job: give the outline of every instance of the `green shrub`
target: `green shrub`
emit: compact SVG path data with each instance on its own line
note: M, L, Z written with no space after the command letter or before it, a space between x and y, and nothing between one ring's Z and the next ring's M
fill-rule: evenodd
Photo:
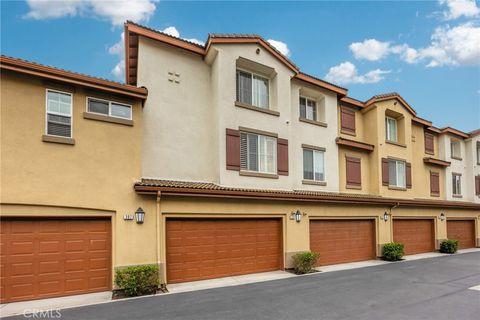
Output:
M154 265L141 265L139 266L134 266L118 269L116 270L115 279L115 283L119 288L124 289L126 296L136 296L144 294L155 293L159 284L158 266Z
M440 252L445 253L452 254L456 253L458 249L459 242L458 240L448 239L450 240L445 240L441 242L440 247Z
M304 252L298 253L293 256L293 260L294 268L296 274L304 274L312 272L317 263L319 257L318 253L314 252L306 251L308 252Z
M392 242L393 243L388 243L384 244L383 249L383 259L389 261L396 261L401 260L404 254L404 245L405 244Z

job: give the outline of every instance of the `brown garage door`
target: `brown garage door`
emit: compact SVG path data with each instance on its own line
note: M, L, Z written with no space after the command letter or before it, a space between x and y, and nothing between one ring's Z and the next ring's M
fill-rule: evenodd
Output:
M452 239L459 240L459 249L470 248L475 247L475 220L447 220L447 235L448 239Z
M167 278L169 283L174 283L199 280L236 275L277 270L283 267L282 250L282 228L280 219L167 219L166 228Z
M405 254L413 254L431 252L435 250L434 237L434 224L433 219L393 219L393 238L394 242L403 243L405 247L404 250Z
M375 231L374 220L310 220L310 250L320 253L319 265L327 265L341 263L374 259L376 255L375 248Z
M1 219L1 244L0 251L1 267L0 271L1 293L1 302L10 302L110 290L111 286L111 229L110 220L7 220Z

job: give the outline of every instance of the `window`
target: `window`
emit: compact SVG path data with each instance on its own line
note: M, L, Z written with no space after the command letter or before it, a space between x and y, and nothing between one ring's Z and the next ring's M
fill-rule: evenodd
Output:
M241 146L241 170L252 171L263 173L268 173L277 174L277 139L273 137L250 133L246 133L242 132L240 136L241 140L240 142Z
M301 96L299 100L300 108L300 117L303 118L310 120L317 121L317 110L316 101L313 100L308 98L302 97Z
M341 128L342 132L346 132L348 133L355 134L356 130L355 121L355 111L352 110L344 107L342 107L341 110Z
M94 98L87 98L87 111L92 113L101 114L107 116L121 118L131 120L132 118L132 110L131 106L110 101Z
M433 135L429 133L425 133L424 138L425 136L425 152L429 154L434 154L434 137Z
M452 137L450 141L451 149L451 158L461 159L461 153L460 148L461 148L459 140L453 138Z
M358 188L358 190L361 186L361 159L356 157L351 157L347 156L346 159L346 182L347 188Z
M261 76L247 72L239 70L237 70L237 101L247 104L262 108L269 109L269 80Z
M385 118L386 130L386 140L394 142L397 142L397 120L389 117L387 117Z
M452 192L454 196L460 196L461 194L461 175L456 173L452 173Z
M303 149L303 156L304 180L325 181L324 160L324 151L315 150L307 149Z
M405 167L406 169L405 163L404 161L394 160L389 159L388 162L388 167L389 175L388 173L389 181L389 186L396 187L405 188L406 186L406 172Z
M47 97L46 134L48 135L65 137L72 138L72 96L70 93L58 92L60 91L47 90Z
M478 164L480 165L480 141L477 141L476 145L476 149L477 163Z
M437 197L440 195L440 191L439 174L440 173L436 172L431 171L430 174L430 188L431 196L433 196Z

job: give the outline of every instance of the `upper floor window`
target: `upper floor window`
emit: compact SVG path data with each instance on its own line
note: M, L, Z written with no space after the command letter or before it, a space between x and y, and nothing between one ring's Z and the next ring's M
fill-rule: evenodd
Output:
M396 142L398 141L397 132L397 120L393 118L389 117L386 117L385 119L386 135L386 140L389 141Z
M325 181L324 155L324 151L308 149L304 148L303 151L303 169L304 173L303 175L305 180L321 181Z
M277 139L273 137L250 133L240 132L240 160L241 170L252 171L262 173L266 173L277 174Z
M478 164L480 165L480 141L477 141L476 145L476 149L477 163Z
M406 188L406 166L404 161L388 159L388 166L389 174L388 172L389 182L389 186L394 187Z
M131 120L132 118L132 107L129 105L119 103L101 99L95 98L87 98L87 111L93 113L101 114L103 115Z
M269 109L269 80L266 78L259 75L248 72L241 70L237 70L236 74L237 82L237 101L247 104L262 108Z
M48 89L47 91L46 122L46 134L48 135L72 138L72 94Z
M310 120L317 121L317 106L316 101L305 97L300 97L299 99L300 111L300 117L303 118Z
M434 137L433 135L429 133L425 133L424 137L425 139L425 152L429 154L434 154Z
M451 138L450 142L451 150L451 158L461 159L461 148L460 141L457 139Z
M454 196L460 196L461 194L461 175L457 173L452 173L452 192Z

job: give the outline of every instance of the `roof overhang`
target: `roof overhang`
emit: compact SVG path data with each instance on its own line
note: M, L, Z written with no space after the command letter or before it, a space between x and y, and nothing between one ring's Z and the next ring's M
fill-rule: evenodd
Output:
M413 117L412 120L412 122L428 127L432 127L432 122L422 118L418 117Z
M369 144L352 140L340 137L337 137L335 141L337 145L356 149L363 151L365 151L370 152L374 150L374 145Z
M458 136L463 138L466 139L470 137L470 135L466 133L456 129L450 127L447 127L440 129L442 134L450 134Z
M390 100L395 99L401 103L413 116L416 116L416 112L401 96L397 93L390 93L392 94L388 94L378 95L371 98L367 101L365 103L365 107L369 108L368 107L374 104L382 101L386 101Z
M433 165L444 167L446 167L450 166L451 163L447 161L442 160L430 157L427 157L423 158L424 163L428 164Z
M42 78L69 84L76 85L99 90L124 96L146 100L148 92L146 88L140 88L115 82L80 74L73 72L42 65L19 59L2 56L0 58L0 68L3 70L9 70Z

